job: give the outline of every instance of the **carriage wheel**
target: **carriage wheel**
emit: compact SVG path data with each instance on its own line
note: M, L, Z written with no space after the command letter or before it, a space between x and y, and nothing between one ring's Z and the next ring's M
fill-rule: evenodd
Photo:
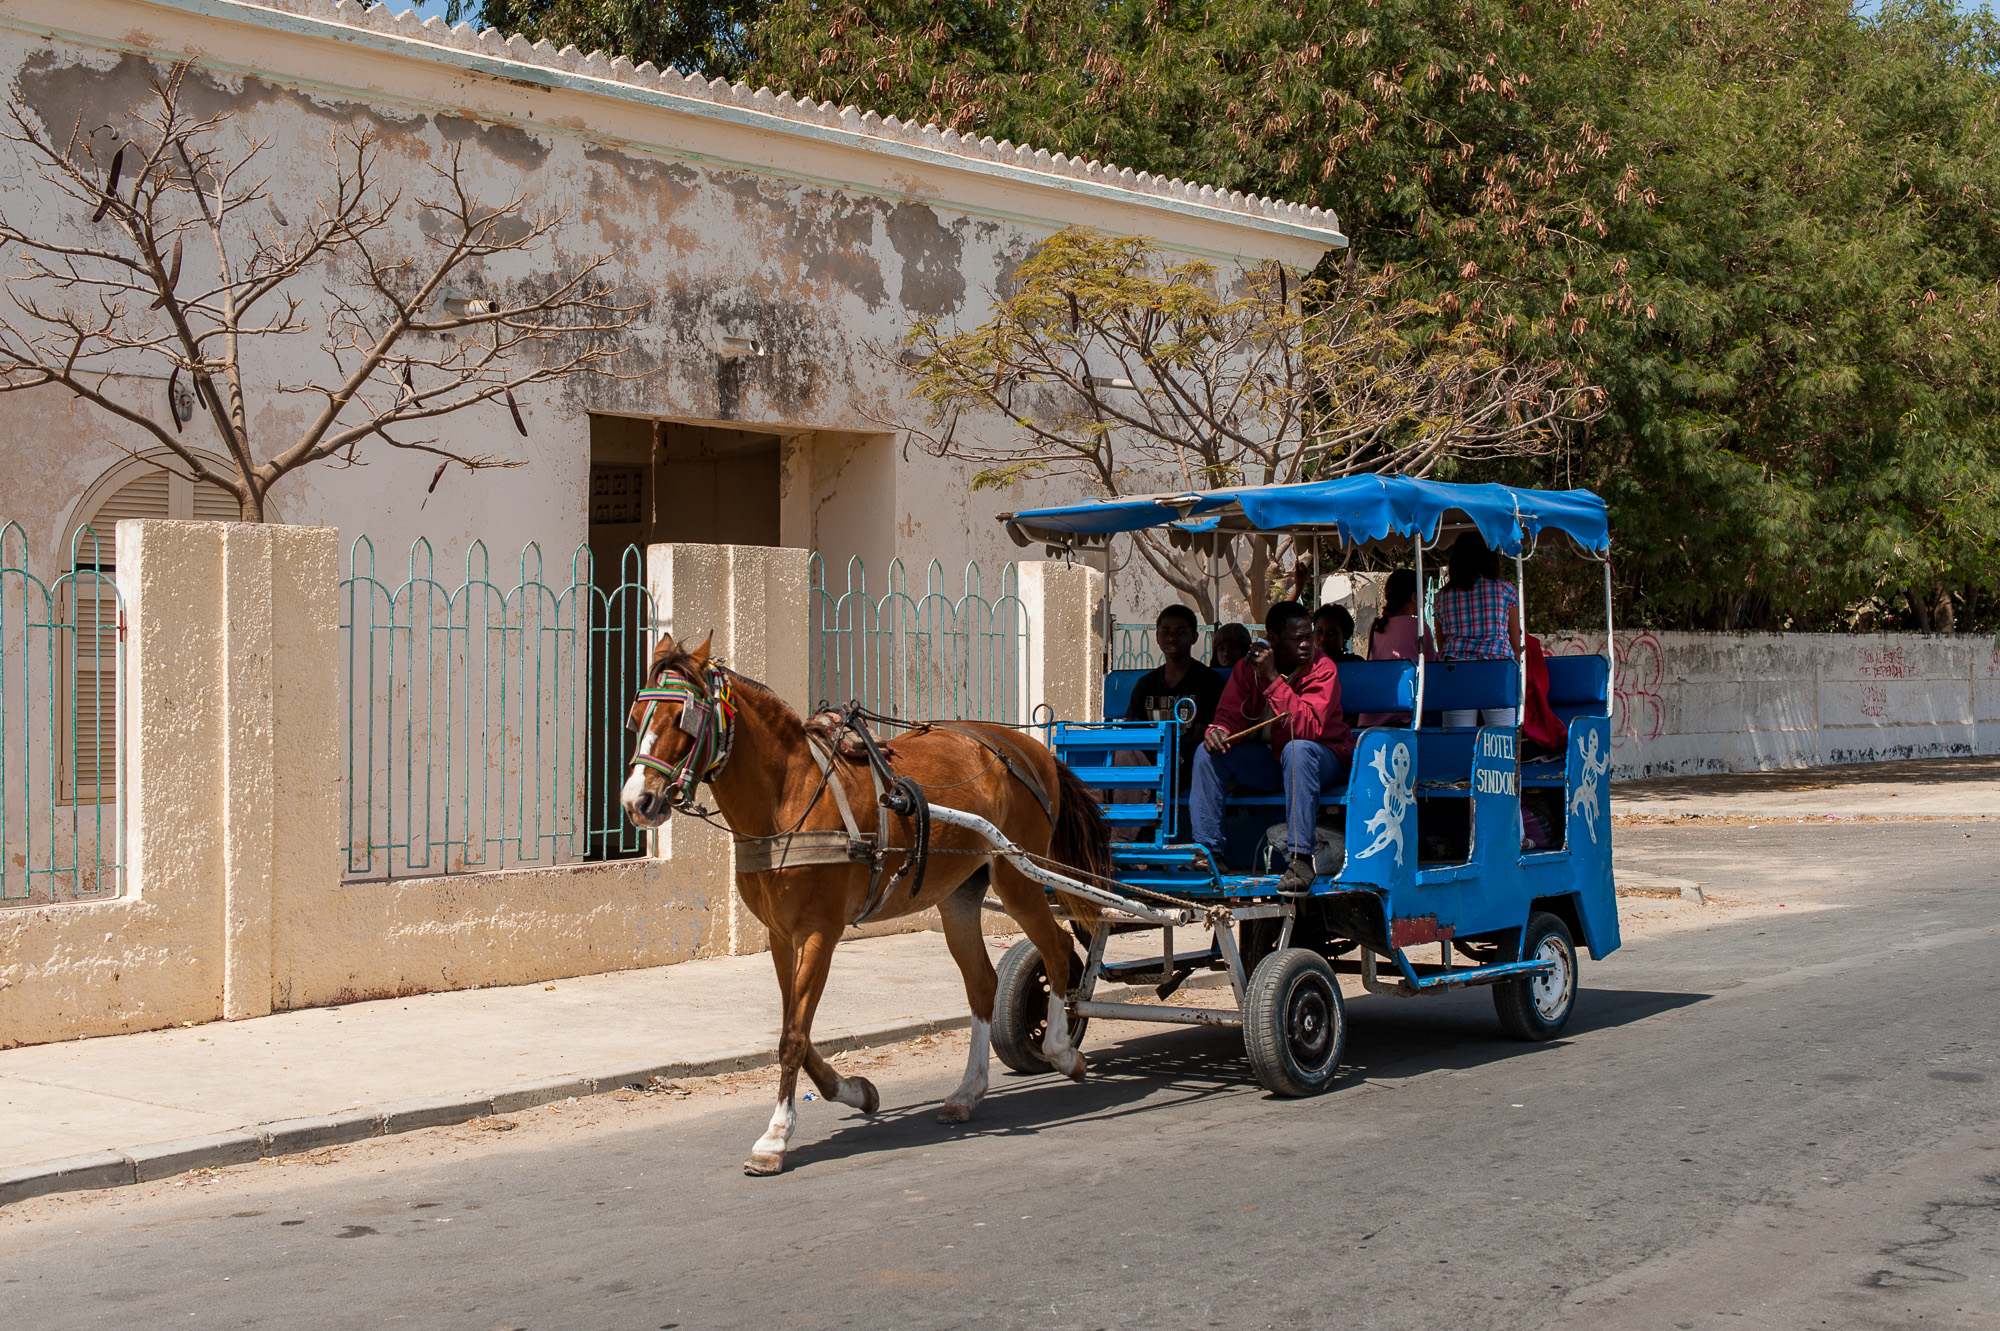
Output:
M993 1051L1008 1068L1021 1073L1039 1073L1053 1070L1043 1054L1043 1043L1047 1033L1049 989L1045 967L1039 952L1032 942L1024 939L1007 950L998 967L991 1033ZM1089 1019L1072 1015L1068 1029L1072 1046L1080 1047ZM1072 953L1071 972L1080 981L1082 961Z
M1493 986L1496 1010L1503 1030L1512 1038L1530 1041L1545 1041L1558 1036L1571 1016L1577 991L1577 958L1569 930L1560 918L1545 912L1537 912L1529 918L1518 955L1525 960L1544 960L1553 963L1549 972L1498 983Z
M1325 959L1307 948L1290 948L1270 954L1256 966L1247 986L1243 1016L1246 1049L1259 1082L1278 1096L1294 1097L1316 1095L1328 1089L1336 1078L1346 1038L1344 1007L1336 977Z

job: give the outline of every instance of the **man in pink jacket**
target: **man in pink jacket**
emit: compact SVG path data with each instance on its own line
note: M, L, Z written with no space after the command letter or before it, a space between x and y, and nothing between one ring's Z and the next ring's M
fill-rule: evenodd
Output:
M1235 666L1193 766L1189 810L1191 839L1207 848L1219 866L1224 858L1223 803L1230 783L1265 791L1282 789L1286 797L1289 861L1278 890L1304 893L1313 884L1318 794L1343 778L1356 741L1342 714L1336 663L1315 651L1311 618L1297 601L1274 604L1266 618L1267 641L1253 644L1250 655ZM1228 739L1273 714L1277 718L1256 734L1232 742Z

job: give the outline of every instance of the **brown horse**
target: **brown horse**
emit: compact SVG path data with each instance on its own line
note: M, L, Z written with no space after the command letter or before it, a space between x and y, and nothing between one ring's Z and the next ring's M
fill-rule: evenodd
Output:
M689 652L663 637L632 715L639 736L621 803L635 826L659 827L705 783L738 845L737 887L747 907L767 928L782 999L778 1107L744 1168L751 1174L779 1173L796 1119L794 1100L801 1066L826 1098L873 1114L880 1096L866 1078L840 1076L812 1046L809 1032L839 938L862 915L878 921L938 907L948 948L962 973L973 1020L971 1050L964 1079L942 1106L941 1123L968 1120L987 1089L990 1031L997 980L981 928L981 905L989 888L1039 950L1052 994L1067 994L1072 976L1069 940L1051 911L1044 889L969 831L939 824L931 838L927 867L917 884L896 880L912 841L912 821L881 806L868 765L841 755L832 735L817 743L798 714L764 686L711 662L708 641ZM1013 728L966 722L915 730L893 740L893 771L918 783L930 803L981 815L1024 850L1091 873L1103 872L1108 838L1101 813L1085 787L1042 745ZM835 853L801 865L788 833L818 833L820 846L845 845L850 819L867 839L889 818L888 850L880 871ZM1080 1081L1086 1066L1063 1021L1050 1020L1041 1050L1051 1066ZM769 861L780 845L780 867L747 872L742 867ZM1085 920L1095 915L1086 902L1068 903Z

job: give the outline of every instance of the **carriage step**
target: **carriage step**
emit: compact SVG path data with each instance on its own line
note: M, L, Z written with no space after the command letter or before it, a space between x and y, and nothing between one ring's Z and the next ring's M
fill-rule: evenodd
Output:
M1121 983L1157 983L1160 979L1161 964L1158 955L1135 960L1101 963L1100 971L1104 978ZM1175 953L1172 969L1179 970L1199 969L1212 965L1221 959L1220 951L1212 947L1204 950Z
M1510 962L1417 975L1417 987L1421 990L1438 990L1490 983L1499 980L1547 972L1553 963L1544 959Z

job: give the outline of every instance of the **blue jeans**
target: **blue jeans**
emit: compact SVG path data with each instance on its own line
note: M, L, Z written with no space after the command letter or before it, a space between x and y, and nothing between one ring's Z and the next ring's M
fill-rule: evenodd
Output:
M1190 839L1206 847L1220 865L1224 851L1223 819L1225 798L1230 782L1261 791L1282 790L1286 797L1286 820L1290 854L1311 856L1315 851L1319 793L1340 781L1347 763L1331 749L1314 741L1293 740L1276 757L1265 745L1244 743L1219 756L1202 747L1194 757L1189 800Z

